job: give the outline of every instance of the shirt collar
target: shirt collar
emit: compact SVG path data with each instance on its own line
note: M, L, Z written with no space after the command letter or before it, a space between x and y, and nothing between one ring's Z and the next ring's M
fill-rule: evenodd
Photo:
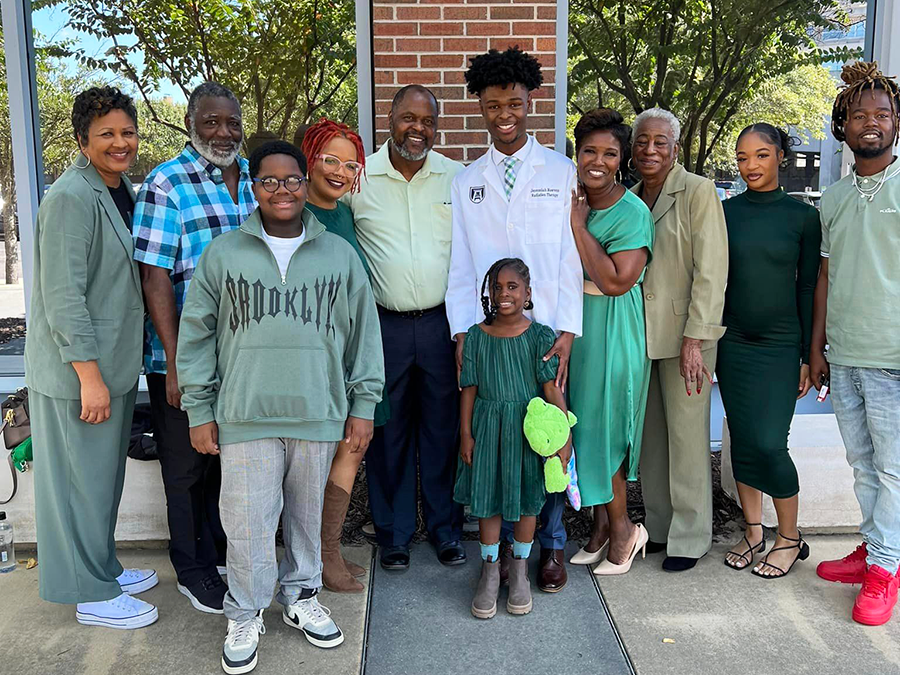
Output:
M526 144L512 155L522 163L526 162L530 155L534 141L533 137L528 134ZM505 159L509 156L499 151L492 143L490 150L491 154L491 158L495 165L501 165Z
M385 175L406 182L405 178L391 163L389 152L390 139L383 143L377 152L367 158L365 171L367 175ZM439 154L432 148L426 156L424 164L416 174L414 180L420 176L424 178L432 174L441 174L446 173L446 168Z
M190 142L187 142L182 154L200 171L204 172L215 182L222 182L222 170L200 155ZM238 163L240 176L240 180L250 180L249 171L249 162L244 158L238 155L236 159Z

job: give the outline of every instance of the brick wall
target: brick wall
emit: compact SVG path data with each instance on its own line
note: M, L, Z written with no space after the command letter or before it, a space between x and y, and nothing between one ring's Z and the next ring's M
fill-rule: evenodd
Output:
M534 102L529 114L529 127L541 143L552 147L554 142L554 118L556 27L557 0L372 0L374 93L376 116L376 143L380 146L387 137L387 115L392 97L399 87L413 83L422 84L434 90L440 105L439 134L434 146L447 156L469 163L483 154L490 142L482 120L477 100L466 93L464 74L470 57L494 48L501 50L517 45L536 56L542 65L545 86L534 93Z

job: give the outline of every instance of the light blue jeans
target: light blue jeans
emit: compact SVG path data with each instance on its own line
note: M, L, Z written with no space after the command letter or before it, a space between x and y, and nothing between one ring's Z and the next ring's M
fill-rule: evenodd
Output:
M230 620L245 621L270 605L277 580L281 584L276 600L285 606L315 594L322 585L320 532L325 488L337 443L308 441L282 438L270 438L221 446L222 480L220 499L221 520L228 540L227 561L227 578L229 590L224 600L224 614ZM276 561L275 536L280 516L282 524L285 549L280 565Z
M867 544L869 565L876 565L895 575L900 561L900 370L892 370L830 365L830 381L832 402L846 451L848 461L854 471L854 489L863 517L860 530Z

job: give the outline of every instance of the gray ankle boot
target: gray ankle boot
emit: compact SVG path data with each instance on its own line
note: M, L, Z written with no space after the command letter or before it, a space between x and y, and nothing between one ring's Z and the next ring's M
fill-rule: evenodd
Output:
M491 619L496 613L500 582L500 561L491 562L483 561L481 576L471 608L472 615L480 619Z
M510 614L523 615L532 611L532 595L527 570L528 559L514 558L510 561L509 574L509 592L507 604L507 610Z

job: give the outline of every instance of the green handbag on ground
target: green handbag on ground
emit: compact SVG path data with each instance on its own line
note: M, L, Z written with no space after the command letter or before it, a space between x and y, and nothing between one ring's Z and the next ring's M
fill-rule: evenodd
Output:
M12 482L12 488L9 497L4 500L0 501L0 505L8 504L15 496L18 488L17 472L24 472L28 470L28 462L33 461L33 456L29 413L28 408L28 388L22 388L7 398L0 406L3 418L0 430L3 434L5 446L11 450L8 460Z

